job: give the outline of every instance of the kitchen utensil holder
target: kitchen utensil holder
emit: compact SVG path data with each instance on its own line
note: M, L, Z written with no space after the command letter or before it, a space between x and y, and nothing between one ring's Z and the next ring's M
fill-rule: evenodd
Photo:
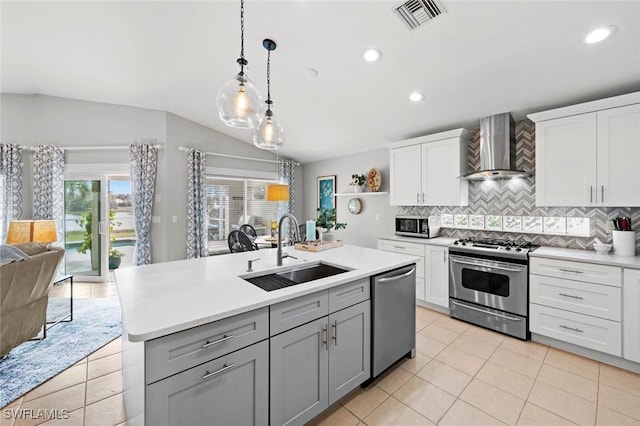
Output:
M615 255L626 256L635 256L635 231L619 231L613 230L613 247Z

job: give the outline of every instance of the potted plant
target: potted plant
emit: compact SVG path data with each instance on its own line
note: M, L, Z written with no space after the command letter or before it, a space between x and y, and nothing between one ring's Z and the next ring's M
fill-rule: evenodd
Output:
M318 214L316 221L316 225L320 233L321 240L332 241L336 240L335 234L329 231L335 228L335 230L346 228L347 224L343 223L336 222L336 212L335 208L331 209L325 209L317 208Z
M359 174L355 173L357 174L352 174L352 180L349 185L354 187L354 192L358 193L363 191L363 187L365 183L365 178L364 174Z

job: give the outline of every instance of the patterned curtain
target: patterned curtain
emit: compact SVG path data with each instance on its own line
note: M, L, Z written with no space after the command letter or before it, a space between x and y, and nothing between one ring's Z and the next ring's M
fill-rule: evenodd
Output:
M187 257L188 259L208 256L207 237L207 224L205 182L205 175L206 169L205 165L206 153L194 148L189 148L187 152L187 194L188 198L187 213Z
M278 202L278 217L281 217L285 213L294 213L294 204L295 184L294 180L295 172L295 162L290 160L280 160L278 163L278 182L289 186L289 202ZM283 230L285 235L288 235L289 241L293 241L294 236L294 232L293 228L289 227L289 221L285 222L286 229Z
M19 145L2 143L0 146L0 176L3 180L2 193L0 195L2 214L2 221L0 229L0 243L4 243L9 223L12 220L19 220L22 216L22 150Z
M129 157L134 213L134 223L137 239L134 252L133 266L151 264L151 230L154 193L157 170L157 160L158 150L154 144L158 143L154 140L142 140L144 141L134 143L129 146Z
M57 245L62 246L64 241L64 229L63 225L64 215L64 150L62 147L49 145L39 145L34 148L33 163L34 176L33 185L34 198L33 203L33 217L37 220L42 220L51 219L55 220L58 239Z

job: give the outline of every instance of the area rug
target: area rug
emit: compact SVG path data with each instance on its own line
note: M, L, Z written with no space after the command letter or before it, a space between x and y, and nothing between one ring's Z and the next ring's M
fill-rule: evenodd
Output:
M60 323L47 330L47 338L43 340L26 342L12 350L7 358L0 361L0 407L4 407L26 393L74 364L121 335L122 331L120 303L116 296L106 298L90 299L79 298L73 300L73 321ZM67 315L69 309L69 298L50 298L47 314L49 320Z

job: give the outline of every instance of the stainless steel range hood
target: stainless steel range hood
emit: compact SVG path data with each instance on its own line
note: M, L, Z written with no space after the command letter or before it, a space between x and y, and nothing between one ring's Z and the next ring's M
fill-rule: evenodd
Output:
M515 123L509 112L482 118L480 122L480 170L466 174L461 178L469 180L504 179L522 177L530 177L531 173L515 170L516 159Z

